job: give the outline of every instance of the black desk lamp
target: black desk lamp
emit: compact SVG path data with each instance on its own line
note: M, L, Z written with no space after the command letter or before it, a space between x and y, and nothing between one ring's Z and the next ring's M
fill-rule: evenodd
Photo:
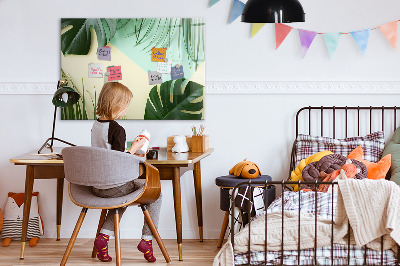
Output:
M241 21L249 23L280 23L301 22L305 22L305 16L303 8L301 4L298 0L249 0L245 5L242 13L242 17Z
M57 89L53 96L52 102L55 107L54 113L53 124L52 134L51 138L48 138L39 150L38 155L45 147L50 148L53 153L53 141L56 140L69 145L71 146L75 146L75 145L66 141L54 137L55 127L56 115L57 111L57 107L65 107L70 106L78 102L80 96L81 95L72 88L68 86L67 85L67 81L65 80L60 80L57 85ZM49 141L51 141L50 145Z

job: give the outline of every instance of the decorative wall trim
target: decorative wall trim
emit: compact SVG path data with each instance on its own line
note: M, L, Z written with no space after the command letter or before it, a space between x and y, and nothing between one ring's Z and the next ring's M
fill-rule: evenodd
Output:
M387 81L380 82L376 81L370 82L327 81L325 82L303 81L290 81L259 82L207 82L206 87L206 93L209 94L400 94L400 82L385 82Z
M381 81L362 82L356 81L327 81L323 82L307 81L286 81L258 82L214 81L212 82L207 82L205 93L210 95L227 94L400 94L400 81ZM53 94L56 88L57 83L0 83L0 94Z
M57 85L56 81L55 83L0 83L0 94L55 94L53 93L55 92Z

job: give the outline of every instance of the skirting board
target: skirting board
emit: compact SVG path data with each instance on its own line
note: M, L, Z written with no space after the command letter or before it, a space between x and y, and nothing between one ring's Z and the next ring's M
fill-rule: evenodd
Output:
M323 81L270 81L256 82L236 81L211 81L206 83L205 94L215 95L222 94L391 94L393 95L400 94L400 81ZM50 95L54 93L57 83L0 83L0 94L6 95L7 94L41 94Z

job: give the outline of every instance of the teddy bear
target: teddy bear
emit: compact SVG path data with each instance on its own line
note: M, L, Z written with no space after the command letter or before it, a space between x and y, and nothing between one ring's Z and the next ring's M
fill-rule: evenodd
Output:
M237 163L229 172L230 175L234 175L238 177L241 176L241 177L250 179L257 178L261 173L258 166L254 163L250 161L247 161L247 157L244 161Z
M173 140L175 144L176 145L172 148L172 152L176 152L179 153L184 152L188 152L189 150L189 148L186 141L186 137L184 136L176 135Z
M21 240L22 226L23 215L24 201L24 193L17 193L9 192L7 201L4 210L4 215L3 226L1 230L1 234L3 241L3 246L5 247L9 246L10 242L13 240ZM41 218L39 214L38 205L38 200L37 200L39 192L33 192L32 195L31 206L28 225L27 239L30 239L29 246L35 246L41 235L43 235L43 224Z

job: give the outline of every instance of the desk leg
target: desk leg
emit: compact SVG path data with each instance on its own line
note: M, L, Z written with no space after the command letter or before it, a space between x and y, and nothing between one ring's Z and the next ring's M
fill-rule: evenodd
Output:
M202 206L202 199L201 180L201 174L200 161L196 163L195 162L193 171L194 181L195 193L196 201L197 213L199 230L200 242L203 242L203 225Z
M29 217L31 204L32 195L34 180L34 166L30 165L27 165L26 173L25 188L24 200L23 219L22 225L21 242L21 250L20 259L24 259L24 254L26 242L26 240L28 228Z
M177 235L178 250L179 256L179 261L182 261L182 222L181 201L181 196L180 175L180 168L178 167L174 167L173 170L174 170L173 185L174 204L175 212L176 227Z
M61 224L62 212L63 194L64 182L64 178L58 178L57 181L57 222L57 241L60 241L60 234Z

